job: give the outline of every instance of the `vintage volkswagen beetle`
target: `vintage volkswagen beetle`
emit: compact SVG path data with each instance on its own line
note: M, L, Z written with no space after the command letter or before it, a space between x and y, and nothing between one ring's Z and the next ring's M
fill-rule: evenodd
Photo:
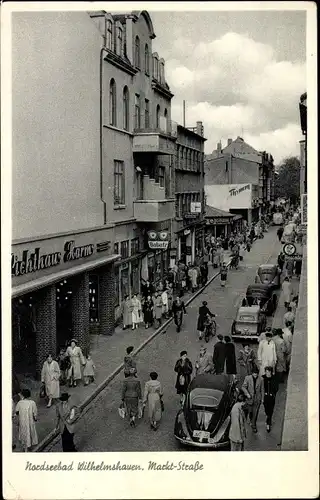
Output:
M249 307L241 307L239 308L235 319L232 324L231 331L232 338L236 340L257 340L259 336L265 329L267 320L266 319L266 315L261 310L259 306L255 305Z
M174 429L174 436L182 445L205 449L222 449L226 450L230 449L229 433L230 425L230 413L233 405L236 401L238 392L236 376L232 375L221 374L217 375L207 374L202 374L196 376L191 382L188 389L183 409L180 409L176 417Z
M270 286L275 289L280 287L280 277L281 271L277 265L273 264L264 264L259 266L255 279L255 283L260 284L266 284Z
M246 292L246 298L249 306L254 305L259 305L262 312L268 315L272 315L276 309L278 300L277 296L270 285L266 284L255 284L253 285L249 285Z

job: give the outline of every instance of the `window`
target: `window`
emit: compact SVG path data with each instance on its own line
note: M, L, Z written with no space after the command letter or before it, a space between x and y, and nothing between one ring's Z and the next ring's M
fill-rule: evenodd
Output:
M165 167L161 166L159 166L159 183L160 187L165 187Z
M129 240L124 240L126 241L122 241L120 245L120 252L122 259L128 258L129 256Z
M126 85L123 90L123 126L124 130L129 130L129 93L128 88Z
M114 205L124 205L125 203L125 182L124 163L123 161L119 161L115 160L114 163Z
M109 98L109 117L110 125L115 126L116 126L116 84L114 79L111 79L110 83Z
M121 58L123 55L123 31L122 27L118 27L117 30L117 53Z
M138 36L136 36L135 41L135 55L134 60L136 68L140 69L141 65L140 60L140 40Z
M135 128L138 129L140 128L140 96L137 94L135 94Z
M153 57L153 76L157 81L158 79L158 65L159 61L158 61L157 57Z
M165 126L166 127L165 131L168 132L168 114L167 109L164 110Z
M161 83L163 84L165 80L164 77L164 63L162 62L161 61L159 65L160 73L159 78Z
M145 99L145 128L149 128L150 124L149 107L149 100Z
M110 50L114 49L113 48L113 24L111 20L108 20L107 23L107 39L106 41L107 47Z
M118 243L114 243L114 252L115 254L119 254L119 243L117 242Z
M90 273L89 278L89 314L90 322L93 323L97 323L99 319L98 301L99 293L99 279L97 275L91 275Z
M145 74L148 75L149 75L149 63L150 59L149 52L148 44L146 44L145 47Z
M159 128L160 126L160 105L158 104L156 108L156 128Z
M131 263L131 293L134 294L139 293L140 281L140 260L135 260L135 261Z
M135 238L131 240L131 256L139 253L139 238Z

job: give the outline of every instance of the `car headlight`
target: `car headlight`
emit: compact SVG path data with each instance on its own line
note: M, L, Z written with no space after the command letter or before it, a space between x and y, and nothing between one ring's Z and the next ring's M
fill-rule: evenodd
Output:
M230 423L230 416L228 416L213 439L215 443L218 443L224 439L229 425Z
M187 427L185 419L183 412L182 412L178 415L177 420L177 427L178 433L180 437L187 440L191 440Z

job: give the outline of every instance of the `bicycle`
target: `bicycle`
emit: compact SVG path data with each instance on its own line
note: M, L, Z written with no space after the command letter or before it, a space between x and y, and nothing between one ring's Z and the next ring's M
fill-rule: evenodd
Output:
M213 338L216 334L217 326L216 321L212 318L209 319L205 325L204 338L206 343L210 341L209 340L212 335Z

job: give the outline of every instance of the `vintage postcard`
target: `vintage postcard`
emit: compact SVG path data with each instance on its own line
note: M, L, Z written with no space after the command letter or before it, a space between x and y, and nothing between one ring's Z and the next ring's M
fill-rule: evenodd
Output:
M319 486L317 202L317 39L316 4L309 2L93 2L3 2L1 12L2 290L3 497L9 500L215 498L317 498Z

